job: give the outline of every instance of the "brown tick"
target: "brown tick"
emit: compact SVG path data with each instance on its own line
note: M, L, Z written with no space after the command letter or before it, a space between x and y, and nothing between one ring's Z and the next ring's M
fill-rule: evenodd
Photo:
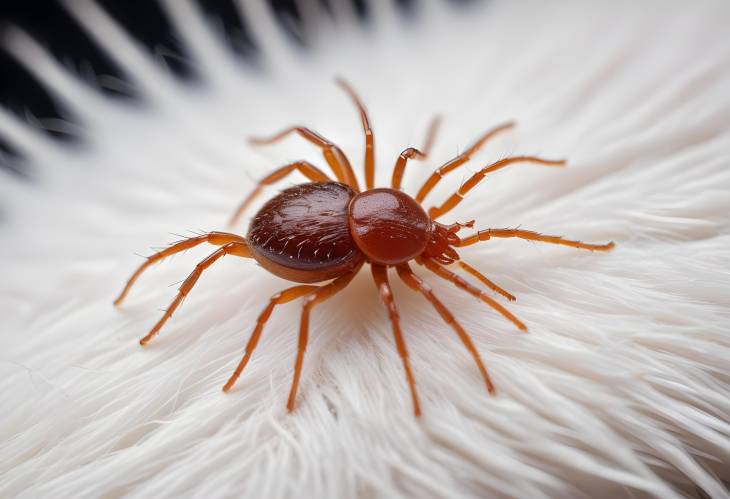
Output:
M281 167L262 179L252 193L241 203L230 222L232 226L263 188L298 170L312 182L289 187L268 201L253 218L245 238L231 233L213 232L183 240L147 258L132 276L114 303L119 305L141 273L156 261L206 242L221 247L199 263L179 288L179 292L162 317L140 342L143 346L155 336L195 285L203 271L226 254L252 258L268 271L287 280L307 284L294 286L275 294L258 318L242 359L222 390L229 391L243 371L275 306L303 297L297 357L287 407L290 412L294 407L309 331L309 318L312 308L345 288L364 264L370 264L373 278L389 316L398 352L402 360L416 416L420 415L419 401L397 310L387 276L387 269L393 266L406 285L424 296L459 337L477 365L489 393L494 393L494 387L479 354L467 333L425 282L411 270L408 262L412 260L492 307L521 330L526 331L526 326L499 303L446 267L455 263L495 292L512 301L516 298L461 260L455 249L495 238L519 238L596 251L609 251L615 244L590 244L519 229L485 229L461 239L457 234L461 228L472 228L474 222L445 224L435 221L450 212L488 174L515 163L532 163L549 166L562 166L566 162L527 156L508 157L483 167L462 184L446 201L425 211L422 207L424 199L445 175L457 169L494 136L513 127L513 123L504 124L485 133L469 148L434 171L414 198L399 190L407 160L426 158L439 121L433 120L423 152L413 148L406 148L395 161L390 188L374 188L374 137L366 110L357 95L345 81L337 80L338 84L351 98L359 111L365 136L364 170L366 190L361 192L349 160L340 148L307 127L290 127L270 138L250 140L254 144L269 144L295 133L319 148L337 181L307 161L298 161ZM310 285L325 280L331 281L323 285Z

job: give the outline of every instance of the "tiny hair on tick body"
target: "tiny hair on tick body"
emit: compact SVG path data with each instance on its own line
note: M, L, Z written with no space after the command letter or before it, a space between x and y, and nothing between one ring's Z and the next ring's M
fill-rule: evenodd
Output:
M349 159L339 147L312 130L301 126L288 127L272 137L249 139L255 145L271 144L295 133L320 150L335 179L308 161L298 161L282 166L263 178L238 207L229 222L229 226L235 225L253 200L268 186L297 171L311 181L288 188L266 202L252 219L246 237L226 232L211 232L182 240L148 257L129 279L114 304L120 305L139 276L152 264L172 255L204 243L220 247L199 263L181 285L176 296L161 318L139 342L144 345L154 338L192 289L204 271L225 255L253 258L266 270L284 279L298 283L273 295L259 316L237 367L222 389L228 392L240 377L258 343L266 323L277 305L303 297L299 330L298 350L287 405L289 412L294 409L309 333L309 320L312 309L345 288L365 263L370 265L373 280L388 315L398 353L402 361L415 415L420 416L420 404L396 305L388 277L388 269L393 267L406 286L423 295L444 321L457 335L476 364L488 393L495 393L495 388L479 353L469 335L423 279L411 270L411 261L477 298L524 332L527 327L502 305L479 288L448 268L454 264L493 291L512 302L516 298L461 259L457 249L495 238L517 238L594 251L609 251L615 243L591 244L528 230L501 228L480 229L465 237L458 236L461 229L473 229L475 221L443 223L436 220L451 212L487 174L517 163L530 163L552 167L564 166L565 160L550 160L532 156L511 156L485 166L474 173L444 201L424 210L423 202L444 176L462 166L493 137L514 127L514 123L505 123L486 132L461 154L443 164L430 175L414 197L401 191L401 183L408 160L427 158L438 127L438 117L432 121L422 150L408 146L395 160L390 187L375 188L374 136L366 109L352 87L345 80L337 79L336 84L347 93L359 112L365 139L364 165L365 190L361 190Z

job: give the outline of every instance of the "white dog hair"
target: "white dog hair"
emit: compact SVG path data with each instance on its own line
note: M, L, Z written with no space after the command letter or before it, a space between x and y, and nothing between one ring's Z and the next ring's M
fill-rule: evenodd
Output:
M66 108L83 147L60 146L6 110L0 111L0 135L23 155L34 182L3 176L0 188L4 216L0 228L0 348L1 354L0 487L1 497L687 497L730 497L730 79L730 4L726 2L489 2L459 8L435 1L421 2L409 19L385 0L371 3L369 23L360 25L344 4L334 2L331 17L303 4L305 48L294 46L262 1L238 1L261 53L258 67L237 60L190 0L162 0L200 81L180 83L92 1L72 0L67 7L93 39L122 67L143 105L107 99L18 28L7 31L3 44ZM493 240L462 250L461 257L518 297L505 305L530 327L525 335L488 307L415 265L475 340L498 389L490 398L464 346L425 300L391 276L424 413L414 419L406 382L386 314L366 267L346 290L315 309L296 411L284 410L297 344L300 302L278 306L246 371L230 394L220 390L240 358L256 319L271 294L290 285L247 260L228 257L206 272L180 310L145 349L137 345L175 294L174 287L211 248L199 248L149 269L118 310L111 302L150 245L163 245L190 230L224 230L227 218L258 178L289 161L305 158L325 169L320 153L296 137L267 147L250 147L244 138L304 123L343 147L362 176L363 137L356 109L332 79L348 78L369 108L375 133L378 185L386 185L396 156L405 146L421 146L430 117L441 112L443 125L429 160L409 163L403 188L413 193L432 170L461 151L488 128L513 119L519 125L490 144L461 171L448 176L427 201L442 200L485 163L516 153L569 160L565 169L517 164L490 176L444 222L477 220L477 227L518 227L593 242L616 241L614 252L596 253L518 240ZM304 181L294 175L276 188Z

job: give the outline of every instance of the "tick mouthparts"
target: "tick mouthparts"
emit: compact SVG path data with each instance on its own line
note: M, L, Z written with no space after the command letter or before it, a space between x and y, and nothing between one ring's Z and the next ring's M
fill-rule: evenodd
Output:
M456 233L457 232L462 228L473 228L475 224L475 220L473 219L463 223L459 222L454 222L450 228L450 232Z

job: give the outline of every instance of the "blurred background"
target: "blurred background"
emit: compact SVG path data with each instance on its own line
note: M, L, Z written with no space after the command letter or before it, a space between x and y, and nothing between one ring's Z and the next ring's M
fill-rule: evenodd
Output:
M26 0L0 2L0 28L14 25L24 29L63 63L85 77L109 97L128 100L136 98L133 86L126 81L123 71L94 42L57 0ZM99 4L164 66L179 79L195 86L198 76L180 42L177 34L157 2L146 0L100 0ZM27 70L5 51L0 50L0 105L38 124L47 134L60 141L74 141L74 135L63 121L71 118ZM238 8L234 4L234 0L194 0L223 37L227 47L247 64L255 66L260 55ZM306 50L305 38L301 30L302 13L295 0L266 0L293 41ZM17 153L0 135L0 166L19 175L27 175L27 169L15 160ZM367 0L335 0L340 3L349 2L361 23L369 23ZM417 6L419 0L394 0L406 19ZM310 6L330 14L333 10L329 0L310 0ZM454 6L465 5L479 0L448 0Z

